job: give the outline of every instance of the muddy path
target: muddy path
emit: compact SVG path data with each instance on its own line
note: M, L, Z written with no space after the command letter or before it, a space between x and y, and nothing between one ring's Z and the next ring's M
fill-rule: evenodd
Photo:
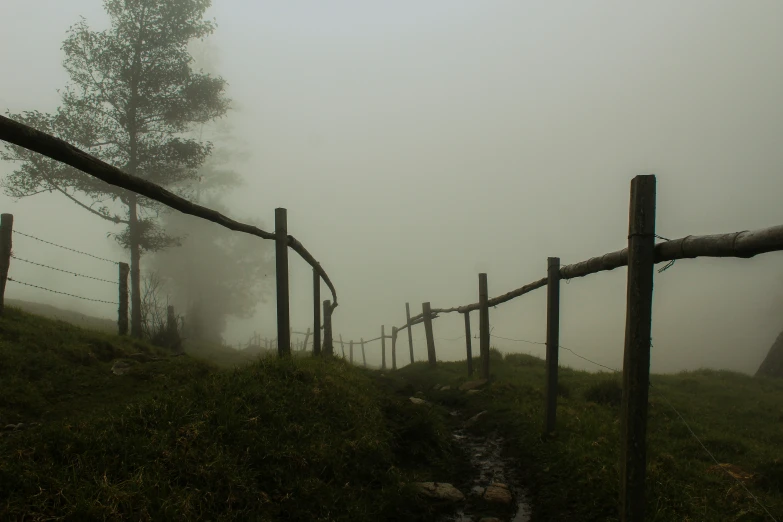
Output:
M504 439L496 432L482 435L471 434L470 426L478 420L485 412L466 420L461 411L451 411L451 417L455 421L452 436L469 460L472 471L470 479L461 484L467 500L453 513L440 518L437 522L487 522L491 521L506 522L529 522L531 515L528 492L522 487L513 462L503 456Z

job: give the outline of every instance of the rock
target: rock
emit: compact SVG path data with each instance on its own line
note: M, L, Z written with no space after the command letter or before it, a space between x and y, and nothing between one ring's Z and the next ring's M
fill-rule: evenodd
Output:
M23 428L25 424L21 423L17 423L19 424L7 424L4 428L4 430L9 431L15 431Z
M467 394L475 394L480 393L483 391L478 389L477 389L467 390Z
M440 389L442 385L440 384L436 384L432 389L436 391Z
M414 404L420 405L427 404L427 401L424 400L420 398L414 397L410 397L410 401Z
M122 375L128 372L132 366L130 362L122 360L118 360L114 362L111 371L116 375Z
M483 415L487 413L487 411L485 410L475 415L466 421L465 425L468 426L473 424Z
M488 382L487 379L479 379L481 380L469 381L462 384L459 389L463 391L476 389L484 386Z
M415 397L425 398L425 394L423 392L419 391L414 394Z
M451 389L451 386L447 385L440 387L439 391L446 391Z
M501 483L494 483L486 488L482 497L488 502L506 504L510 504L512 501L512 494L506 485Z
M464 500L464 495L456 488L452 485L447 483L429 482L422 482L418 483L415 483L421 493L431 498L456 502Z

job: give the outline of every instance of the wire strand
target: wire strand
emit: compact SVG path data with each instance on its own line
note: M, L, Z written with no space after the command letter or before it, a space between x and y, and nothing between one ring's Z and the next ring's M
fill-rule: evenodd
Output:
M21 258L18 257L12 254L11 257L16 260L57 271L67 273L76 276L94 280L104 282L111 284L118 285L118 281L114 281L103 279L74 272L62 269L39 263Z
M72 297L88 301L116 305L120 303L108 301L90 298L80 296L64 292L54 290L36 285L17 280L10 277L6 280L10 281L27 286L47 291L53 293Z
M727 470L723 467L695 433L689 424L682 415L659 389L655 387L650 382L650 387L654 389L657 395L663 399L679 418L693 437L699 444L705 452L717 466L725 472L727 476L736 481L745 491L766 513L772 520L774 522L778 522L777 520L770 512L760 501L747 487L741 480L735 477Z
M41 242L46 244L60 248L83 255L96 259L114 264L119 264L119 262L97 256L65 246L50 242L28 234L26 234L17 230L13 230L13 234L18 234Z

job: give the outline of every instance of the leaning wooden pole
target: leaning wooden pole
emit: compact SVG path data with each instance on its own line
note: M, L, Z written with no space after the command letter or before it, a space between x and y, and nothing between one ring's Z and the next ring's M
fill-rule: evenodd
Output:
M278 355L282 357L289 355L291 351L290 342L289 290L288 255L287 212L285 208L276 208L275 213L276 270L277 311Z
M121 336L127 335L129 324L129 298L128 281L130 272L130 268L128 264L120 261L119 265L119 295L118 318L118 329Z
M490 358L489 354L490 346L489 321L487 273L479 273L479 289L480 345L481 377L484 379L489 379L490 367Z
M395 325L392 328L392 344L391 348L392 364L392 369L395 370L397 369L396 356L396 345L398 333L398 329Z
M365 343L362 337L361 339L361 348L363 363L363 365L366 369L367 365L365 351Z
M341 350L341 355L343 359L345 359L345 355L344 344L343 339L341 334L340 333L339 339Z
M332 331L332 308L330 300L324 300L323 305L324 336L322 350L323 354L330 356L334 354Z
M626 326L623 371L623 388L621 414L620 522L643 522L645 512L646 436L649 378L653 283L653 274L655 259L656 180L654 174L634 177L631 186L631 199L629 215L627 295Z
M306 350L310 335L311 332L309 326L306 331L305 337L303 342L302 345L302 351L306 351Z
M381 327L381 333L382 355L382 362L381 369L384 370L386 369L386 344L385 327L383 324Z
M431 306L429 302L422 303L422 312L424 321L429 365L432 367L436 367L436 356L432 321Z
M4 310L4 295L7 282L12 250L13 222L13 214L3 213L0 217L0 315L2 315Z
M321 308L320 293L321 279L317 270L313 269L313 319L314 323L313 332L313 355L316 356L321 353Z
M410 359L410 363L413 364L414 360L414 355L412 335L412 326L411 321L410 308L409 303L406 302L406 320L408 341L409 347Z
M560 271L560 259L556 257L549 257L547 261L547 272L548 276L547 289L547 322L546 355L545 419L544 432L546 436L555 432L558 382L559 333Z
M471 376L473 375L473 367L472 348L471 333L470 316L470 312L466 312L464 313L466 345L467 365L468 375Z
M352 339L349 343L349 353L350 361L351 365L353 365L354 359L354 352L353 348L354 342Z

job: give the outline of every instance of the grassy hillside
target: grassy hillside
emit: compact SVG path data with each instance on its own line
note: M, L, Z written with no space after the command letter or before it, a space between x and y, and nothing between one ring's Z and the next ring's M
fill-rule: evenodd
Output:
M727 472L718 468L673 409L679 411L699 438L721 464L732 464L730 470L780 520L783 510L783 381L757 379L731 372L705 370L671 375L653 375L649 407L647 521L771 521L760 507ZM606 373L594 374L566 369L560 370L560 394L558 408L558 430L553 440L542 441L545 372L542 360L526 355L501 355L493 350L491 383L483 392L469 396L457 391L431 391L435 383L455 385L467 379L465 362L440 364L432 371L423 362L404 368L393 377L397 386L428 389L430 398L448 405L459 405L471 413L488 410L474 429L486 433L497 429L506 436L508 453L514 457L532 495L533 521L570 520L617 521L620 375Z
M0 520L316 520L355 521L378 520L433 520L433 505L418 498L409 484L412 480L450 480L456 473L460 455L448 437L444 409L416 407L403 395L378 386L370 373L341 362L307 358L288 360L268 358L228 371L188 356L170 357L145 344L44 319L10 308L0 320L0 410L3 425L23 423L19 429L0 430ZM145 354L126 374L116 375L110 371L117 360L132 360L135 353Z

